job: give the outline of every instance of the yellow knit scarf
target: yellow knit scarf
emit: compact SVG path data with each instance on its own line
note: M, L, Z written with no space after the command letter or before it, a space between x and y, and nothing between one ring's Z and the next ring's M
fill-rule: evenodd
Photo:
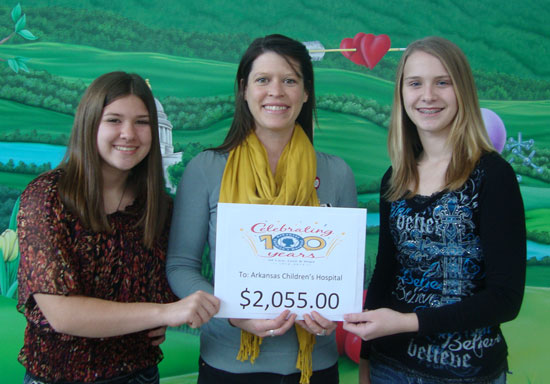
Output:
M284 149L277 164L275 176L271 173L266 150L257 137L255 133L251 133L241 144L230 152L222 179L219 202L234 203L309 206L319 206L319 202L314 185L316 174L316 155L311 143L300 125L296 124L291 140ZM300 384L308 384L312 373L312 352L316 337L297 325L295 327L299 344L299 348L296 366L301 372ZM250 359L252 364L259 355L262 338L242 330L240 349L237 356L238 360L243 361Z

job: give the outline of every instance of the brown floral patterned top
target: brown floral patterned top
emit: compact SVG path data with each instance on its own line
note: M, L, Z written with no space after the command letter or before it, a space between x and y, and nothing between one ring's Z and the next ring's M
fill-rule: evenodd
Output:
M159 347L152 346L146 331L117 337L103 338L84 338L58 333L53 330L33 299L33 293L44 293L62 295L80 295L121 302L169 302L175 299L168 285L165 275L165 259L168 235L168 223L164 235L151 251L142 246L142 230L133 228L143 207L136 203L123 212L116 212L108 216L113 229L112 233L93 232L83 227L81 221L64 206L59 197L57 182L62 171L54 170L33 180L22 194L18 219L18 229L21 257L18 275L19 287L18 309L27 319L24 344L19 355L19 360L31 374L49 381L78 381L87 382L119 376L158 364L163 356Z

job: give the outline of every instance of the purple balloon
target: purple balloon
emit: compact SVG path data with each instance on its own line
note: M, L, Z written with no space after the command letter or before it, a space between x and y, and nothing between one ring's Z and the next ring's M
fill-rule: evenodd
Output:
M505 145L506 139L506 132L504 124L500 117L496 113L491 110L485 108L481 108L482 117L490 139L495 149L500 153L501 153Z

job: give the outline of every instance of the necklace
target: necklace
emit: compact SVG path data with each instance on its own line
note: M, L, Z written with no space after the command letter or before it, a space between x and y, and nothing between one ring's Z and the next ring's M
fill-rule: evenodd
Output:
M128 183L126 182L122 193L118 204L117 207L116 211L115 212L120 210L121 205L123 200Z

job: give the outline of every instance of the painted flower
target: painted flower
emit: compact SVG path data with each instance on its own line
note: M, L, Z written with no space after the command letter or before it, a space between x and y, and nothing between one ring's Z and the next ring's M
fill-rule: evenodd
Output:
M9 262L15 260L18 256L19 252L18 241L17 233L10 229L6 229L0 236L0 250L2 251L3 255L4 262Z

